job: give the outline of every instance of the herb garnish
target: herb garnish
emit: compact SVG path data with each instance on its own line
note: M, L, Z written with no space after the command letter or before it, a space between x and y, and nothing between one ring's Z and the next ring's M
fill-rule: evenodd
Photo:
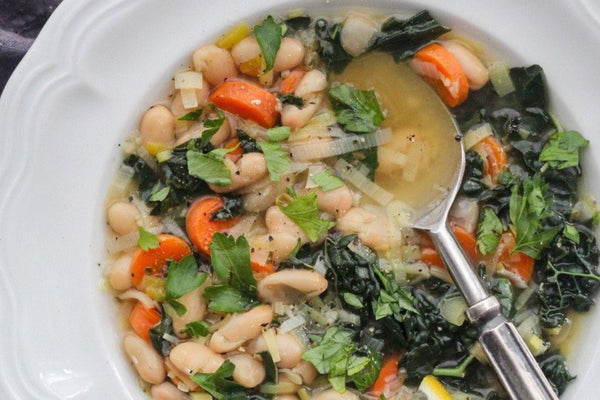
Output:
M225 360L223 364L213 373L196 373L190 377L191 379L209 393L216 399L222 399L227 394L231 394L231 392L238 392L243 393L244 388L238 384L234 382L232 378L235 367L231 361Z
M494 211L490 208L484 208L482 217L478 224L477 231L477 245L481 254L485 255L491 253L497 248L503 229L502 223Z
M312 192L302 196L292 196L288 204L284 204L281 200L277 204L281 211L303 230L312 242L317 241L321 234L334 226L335 222L322 220L317 204L317 197L316 193Z
M344 186L344 181L339 178L335 176L328 170L323 170L311 176L310 179L321 188L325 192L333 190Z
M558 132L552 135L547 142L540 153L539 160L543 162L547 162L552 168L558 169L562 169L579 165L579 149L587 147L589 143L578 131L567 131L565 132Z
M187 155L187 162L190 175L202 179L207 182L220 186L229 186L231 183L231 175L230 171L224 164L223 159L226 154L234 150L234 148L230 149L224 148L218 148L220 149L215 149L206 154L193 150L188 150Z
M183 315L187 311L185 306L176 300L182 296L201 286L207 280L207 274L198 272L198 266L193 255L189 255L178 261L170 261L167 277L166 290L166 300L170 306L174 309L179 316Z
M152 249L159 248L159 240L158 236L146 231L143 227L139 227L139 237L137 245L145 251Z
M372 90L361 90L346 84L333 84L329 91L329 95L334 112L338 123L348 132L363 133L369 133L375 131L385 118L374 91Z
M275 182L279 181L280 175L291 168L291 164L288 158L288 152L282 149L281 145L279 143L270 141L262 141L257 143L259 148L261 149L265 157L267 168L269 172L270 179Z
M256 25L253 29L253 32L256 38L265 61L266 66L265 73L271 70L273 67L277 53L279 49L284 32L284 29L282 25L276 23L272 16L269 15L260 25Z

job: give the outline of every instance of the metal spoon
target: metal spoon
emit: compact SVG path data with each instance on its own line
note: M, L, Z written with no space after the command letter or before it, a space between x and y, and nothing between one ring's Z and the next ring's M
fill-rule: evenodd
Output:
M513 324L502 314L499 301L493 296L489 295L473 269L468 259L449 228L447 221L447 215L459 189L465 167L465 156L462 140L460 143L461 161L449 193L443 201L414 222L414 227L428 231L453 280L468 304L467 318L478 327L480 343L503 385L513 400L536 400L559 399Z

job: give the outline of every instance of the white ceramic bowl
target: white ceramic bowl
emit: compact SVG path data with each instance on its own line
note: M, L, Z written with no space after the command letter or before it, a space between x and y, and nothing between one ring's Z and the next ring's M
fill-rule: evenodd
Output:
M550 2L542 0L486 2L467 0L426 1L254 0L205 1L191 0L64 0L10 80L0 100L0 334L0 399L145 399L134 374L120 350L120 330L109 295L102 291L100 264L104 257L104 231L103 198L120 161L118 145L135 126L142 110L165 93L172 73L187 63L192 50L198 45L209 42L241 19L252 22L268 14L278 15L293 9L328 9L356 4L381 9L417 11L426 7L443 23L482 42L514 65L542 64L549 83L552 108L567 128L578 129L593 142L585 155L585 184L598 199L600 195L598 158L600 115L594 95L600 92L600 4L594 0ZM600 313L596 308L587 318L569 358L570 369L579 376L564 395L565 399L597 399L596 377L600 375L600 343L596 338L600 328Z

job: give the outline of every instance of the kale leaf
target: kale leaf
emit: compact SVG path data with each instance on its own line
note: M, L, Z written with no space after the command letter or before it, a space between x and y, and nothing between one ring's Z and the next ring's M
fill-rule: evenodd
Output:
M351 61L354 58L344 50L340 42L341 24L337 23L333 24L324 19L318 19L315 23L315 31L319 44L319 48L318 52L321 59L325 66L331 71L337 73L341 73Z

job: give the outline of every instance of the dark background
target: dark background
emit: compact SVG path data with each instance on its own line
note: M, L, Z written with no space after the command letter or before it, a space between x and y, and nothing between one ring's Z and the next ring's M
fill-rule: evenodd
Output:
M33 42L42 27L50 15L62 0L0 0L0 93L2 92L8 79L15 68Z

